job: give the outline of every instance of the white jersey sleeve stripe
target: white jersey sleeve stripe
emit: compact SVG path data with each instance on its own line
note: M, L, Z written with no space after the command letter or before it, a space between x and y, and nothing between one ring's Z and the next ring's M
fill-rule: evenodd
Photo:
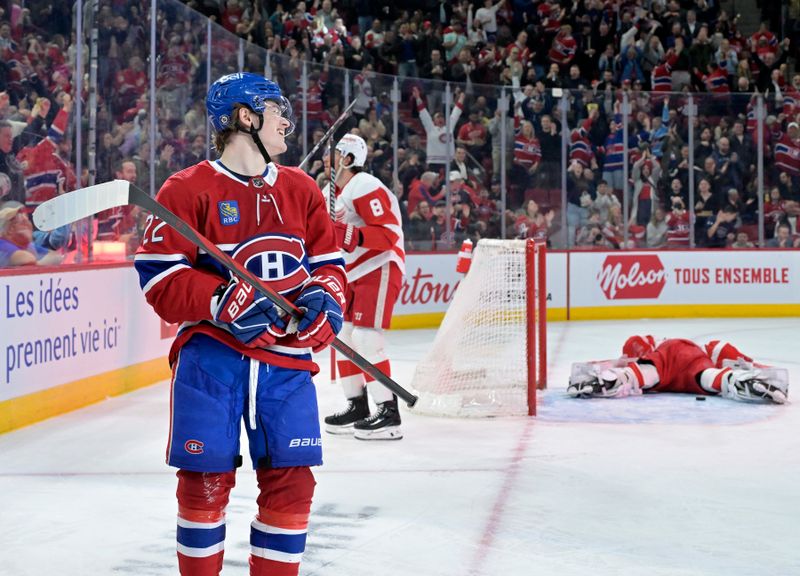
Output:
M145 285L142 289L144 294L146 295L152 287L165 278L181 269L186 269L191 268L185 264L177 264L170 267L164 271L152 277Z

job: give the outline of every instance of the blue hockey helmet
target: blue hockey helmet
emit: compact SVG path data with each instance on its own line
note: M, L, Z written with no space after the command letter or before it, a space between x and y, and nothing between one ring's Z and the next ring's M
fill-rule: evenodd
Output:
M281 116L289 121L290 125L285 132L286 136L292 133L296 125L290 103L282 94L280 88L275 82L257 74L243 72L225 75L215 81L209 89L206 101L207 111L214 129L218 132L234 126L233 112L236 104L242 104L259 114L264 114L267 102L273 102L278 106Z

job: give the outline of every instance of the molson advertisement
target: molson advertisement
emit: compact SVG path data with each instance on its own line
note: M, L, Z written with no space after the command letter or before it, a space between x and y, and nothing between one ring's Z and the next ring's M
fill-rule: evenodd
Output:
M800 251L710 250L691 251L623 252L576 252L569 255L569 319L692 316L779 316L800 314Z

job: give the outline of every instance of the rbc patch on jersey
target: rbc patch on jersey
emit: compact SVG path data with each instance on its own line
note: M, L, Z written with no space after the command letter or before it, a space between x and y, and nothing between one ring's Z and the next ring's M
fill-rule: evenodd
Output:
M240 219L240 214L238 205L238 201L232 200L227 200L218 202L218 210L221 224L227 226L239 223Z

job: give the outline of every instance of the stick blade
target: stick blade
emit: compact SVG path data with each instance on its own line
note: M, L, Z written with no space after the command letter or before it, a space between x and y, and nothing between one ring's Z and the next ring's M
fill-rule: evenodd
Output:
M123 180L114 180L107 182L75 190L53 198L39 205L33 213L33 221L38 230L49 231L93 215L108 209L129 204L129 192L130 182Z

